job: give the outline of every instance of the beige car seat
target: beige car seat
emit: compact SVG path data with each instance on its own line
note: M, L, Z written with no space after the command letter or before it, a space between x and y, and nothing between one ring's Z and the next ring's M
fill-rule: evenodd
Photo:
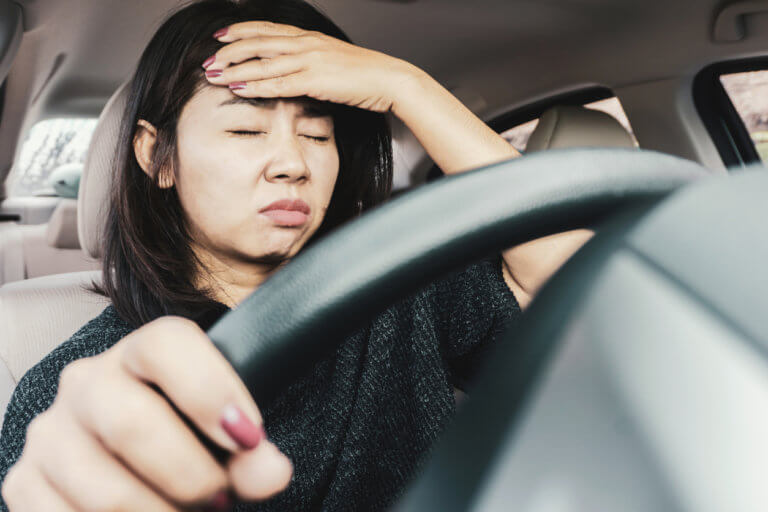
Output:
M633 137L615 118L604 112L579 106L566 106L562 105L552 107L544 112L529 139L526 148L526 153L552 149L559 149L583 147L626 148L636 148L637 146Z
M16 384L26 371L90 320L98 315L108 303L108 299L85 290L88 283L100 281L100 271L85 271L45 276L6 284L0 287L0 408L0 412L4 412ZM77 204L77 222L79 241L85 254L91 258L99 258L101 254L101 236L108 198L112 162L125 100L126 88L124 84L113 96L103 110L94 133L85 162ZM66 217L51 222L67 222ZM59 242L71 243L71 239Z
M47 275L70 272L100 269L100 262L81 251L78 237L77 218L77 201L73 199L62 199L56 207L47 223L29 225L5 222L0 224L0 285L11 282Z

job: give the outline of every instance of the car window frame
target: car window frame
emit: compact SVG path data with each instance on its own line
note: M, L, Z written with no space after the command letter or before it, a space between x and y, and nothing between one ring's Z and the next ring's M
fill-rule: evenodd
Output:
M615 97L616 95L609 87L596 86L554 95L541 99L496 116L486 123L499 134L507 130L539 118L548 109L556 105L579 106Z
M722 160L727 169L743 167L755 163L763 163L747 128L720 80L720 76L735 73L758 71L768 71L768 57L753 58L722 61L707 66L698 72L694 78L692 91L695 108Z
M4 79L0 85L0 125L2 122L4 110L6 91L6 87L7 81L5 80Z

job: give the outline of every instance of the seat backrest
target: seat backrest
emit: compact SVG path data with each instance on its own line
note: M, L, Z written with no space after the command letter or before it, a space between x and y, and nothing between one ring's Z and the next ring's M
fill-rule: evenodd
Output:
M21 224L6 222L0 224L0 285L11 282L53 274L100 269L100 262L81 251L78 238L77 215L77 201L73 199L62 199L53 212L47 224Z
M100 269L100 262L82 251L79 243L77 224L77 201L73 199L62 199L41 233L33 237L25 237L24 256L26 272L26 278L34 278L47 275Z
M0 285L6 282L22 280L26 277L23 252L24 239L23 226L18 225L16 222L4 222L0 224ZM38 226L32 226L34 229Z
M52 275L15 282L0 287L0 323L3 327L0 339L0 412L4 410L14 388L26 371L54 348L72 335L89 320L98 315L110 302L104 297L85 290L93 282L99 282L101 273L96 271Z
M98 315L110 302L104 297L86 290L89 284L100 281L100 272L90 271L51 275L0 285L0 397L0 411L4 411L8 400L19 379L35 364L89 321ZM80 185L77 209L79 242L88 257L99 257L101 233L111 174L111 157L115 152L119 123L124 109L127 87L121 86L107 104L99 119L87 154ZM57 237L55 232L43 234L63 244L72 244L72 239L65 236ZM62 211L61 223L71 222Z
M100 269L100 262L81 251L78 234L77 211L77 187L82 173L83 165L79 163L69 163L60 166L53 170L49 179L61 194L52 211L48 210L50 216L39 219L40 215L27 216L23 214L24 223L6 222L0 224L0 285L10 282L53 274ZM33 197L15 197L17 203L24 203L39 198ZM46 213L46 208L36 210L36 213ZM47 218L46 224L39 221Z
M579 106L558 105L551 108L544 112L529 139L526 148L527 153L545 150L584 147L637 148L636 144L631 134L612 116L604 112Z

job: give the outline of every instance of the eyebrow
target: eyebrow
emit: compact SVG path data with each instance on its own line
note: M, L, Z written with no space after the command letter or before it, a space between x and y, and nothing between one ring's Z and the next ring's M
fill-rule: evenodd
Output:
M244 104L259 108L274 109L278 98L249 98L237 96L225 100L219 104L219 107L230 105ZM331 108L319 104L302 102L302 106L301 115L305 117L311 117L313 118L331 116Z

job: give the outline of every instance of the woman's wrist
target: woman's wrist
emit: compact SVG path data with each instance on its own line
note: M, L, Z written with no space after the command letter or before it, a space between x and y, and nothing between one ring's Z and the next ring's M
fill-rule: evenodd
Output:
M449 91L427 73L414 66L398 78L399 86L395 88L391 110L412 132L432 159L447 175L486 165L519 156L518 152L505 140L489 127Z
M392 104L391 111L394 115L405 122L410 113L413 111L415 106L424 101L425 95L430 94L430 88L433 91L443 87L424 70L406 61L401 60L399 63L399 72L393 74L389 84L390 96Z

